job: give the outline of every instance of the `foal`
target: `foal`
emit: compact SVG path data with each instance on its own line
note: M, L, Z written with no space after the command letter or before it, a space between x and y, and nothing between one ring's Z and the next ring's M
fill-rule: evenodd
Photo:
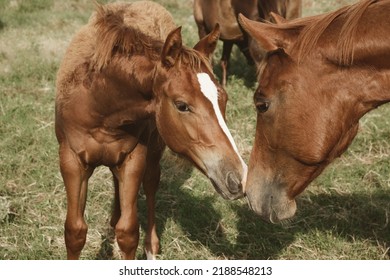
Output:
M295 197L300 193L323 171L325 167L346 150L357 133L359 120L365 114L390 100L390 0L366 0L330 13L275 25L256 22L240 16L240 24L268 54L260 68L259 85L254 95L254 100L257 110L257 123L255 140L249 163L248 181L246 187L248 200L251 208L265 220L275 222L292 217L296 210Z
M88 180L97 166L102 165L109 167L114 177L115 193L115 205L110 224L115 228L117 241L125 259L134 259L139 237L139 229L137 217L137 196L141 182L147 198L148 214L148 227L145 242L145 248L148 258L154 258L159 249L159 241L156 233L155 214L155 196L160 178L160 160L165 146L186 157L209 178L218 192L226 199L236 199L243 196L243 186L246 174L246 166L239 154L236 146L224 120L224 115L227 98L226 93L214 77L207 57L214 51L219 35L219 30L215 29L192 49L182 46L181 29L176 27L170 14L160 5L147 1L131 3L116 3L100 6L87 24L75 35L65 55L57 76L56 116L55 128L59 146L60 168L67 194L67 214L65 224L65 240L68 259L78 259L86 241L87 227L84 218Z

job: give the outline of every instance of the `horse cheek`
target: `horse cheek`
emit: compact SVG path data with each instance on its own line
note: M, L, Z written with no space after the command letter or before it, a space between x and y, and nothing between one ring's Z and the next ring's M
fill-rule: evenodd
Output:
M179 125L176 116L175 118L175 113L174 108L169 108L173 106L166 106L169 104L160 104L156 110L156 125L158 130L161 137L169 148L173 151L177 153L182 153L183 149L179 140L181 136L180 135L180 129L178 129ZM163 100L162 103L166 103Z

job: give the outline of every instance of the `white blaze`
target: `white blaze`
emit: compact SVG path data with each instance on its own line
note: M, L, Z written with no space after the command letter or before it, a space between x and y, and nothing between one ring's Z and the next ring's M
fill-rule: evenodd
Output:
M233 138L225 122L220 110L218 102L218 91L216 86L207 73L198 73L197 76L200 86L201 91L207 99L211 102L219 124L222 129L229 140L232 146L239 158L243 167L244 175L242 182L244 188L245 188L246 178L247 167L245 163L238 152L238 150Z

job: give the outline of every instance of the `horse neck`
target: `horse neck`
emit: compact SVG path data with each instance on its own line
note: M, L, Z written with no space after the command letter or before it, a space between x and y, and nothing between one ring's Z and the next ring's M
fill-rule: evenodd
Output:
M368 83L364 89L364 93L366 94L366 97L372 105L376 107L389 102L390 102L390 70L386 70L388 71L382 71L375 74L374 75L370 82L371 83Z
M100 90L97 85L97 91L96 95L105 96L109 93L110 97L109 100L115 100L115 104L118 104L118 114L126 115L127 114L129 118L135 120L148 118L154 114L154 97L152 89L154 76L156 67L156 62L145 56L134 56L132 57L122 57L114 58L109 65L100 72ZM112 114L113 112L108 113Z
M368 68L363 70L356 70L357 72L353 81L354 87L350 94L355 96L357 91L358 93L356 97L360 104L362 115L374 109L383 104L390 102L390 70L375 70ZM348 83L348 79L346 79L346 83Z
M326 102L338 110L340 119L343 116L347 118L349 124L356 124L360 118L370 111L390 101L390 70L376 70L370 66L362 67L350 67L330 66L328 63L324 68L318 65L316 75L316 77L324 77L320 80L316 80L316 84L310 83L310 86L318 86L322 89L318 92L326 93ZM323 73L330 73L324 76Z

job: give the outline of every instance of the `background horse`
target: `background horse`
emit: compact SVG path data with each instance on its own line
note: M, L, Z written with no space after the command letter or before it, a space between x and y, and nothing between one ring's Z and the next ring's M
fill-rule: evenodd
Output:
M257 123L255 141L250 157L247 188L247 195L250 207L265 220L275 222L292 217L296 211L295 197L300 193L323 171L325 167L346 150L357 133L359 120L365 114L390 100L390 0L366 0L327 14L296 20L289 23L275 25L256 22L240 16L240 24L268 53L260 68L259 85L254 95L254 100L257 110Z
M271 12L279 15L288 20L297 18L301 16L302 12L302 0L273 0L269 1L265 0L258 0L258 10L260 18L264 19L268 21L274 22L274 19L270 15Z
M148 213L148 226L145 242L147 258L154 258L159 248L154 214L155 196L160 178L159 163L165 144L174 151L186 157L210 179L218 192L226 199L236 199L243 195L242 185L246 175L246 166L239 154L224 119L227 96L214 77L207 57L214 51L220 31L215 29L192 49L182 46L181 29L176 27L170 14L161 6L152 2L142 1L130 4L118 3L99 6L87 25L78 32L72 41L64 57L57 76L57 88L55 129L59 145L60 167L67 194L67 214L65 224L65 239L68 259L78 259L86 240L87 226L84 219L88 180L97 166L102 165L108 166L113 174L115 186L115 203L111 224L115 229L118 244L126 259L134 259L139 237L139 229L137 217L137 197L139 188L142 182L147 197Z
M195 21L198 27L199 37L202 38L208 34L214 27L217 23L221 26L221 31L220 38L223 42L223 48L221 60L222 76L222 86L226 85L228 63L233 45L236 44L244 55L249 63L260 61L264 52L255 45L251 44L249 49L249 44L247 36L242 30L238 23L237 18L238 14L240 13L253 20L273 20L270 16L270 12L276 13L287 19L293 19L301 16L302 0L250 0L246 1L230 0L219 0L215 1L203 0L195 0L193 7Z

